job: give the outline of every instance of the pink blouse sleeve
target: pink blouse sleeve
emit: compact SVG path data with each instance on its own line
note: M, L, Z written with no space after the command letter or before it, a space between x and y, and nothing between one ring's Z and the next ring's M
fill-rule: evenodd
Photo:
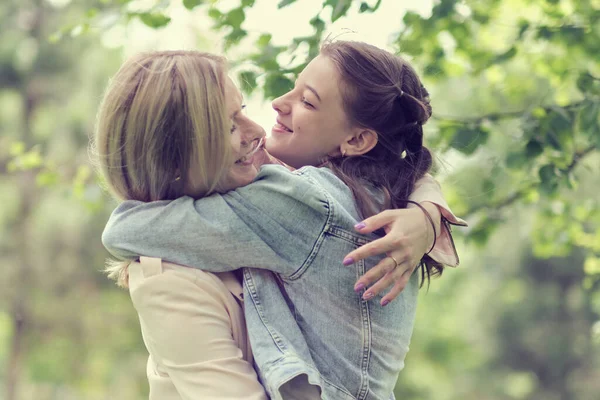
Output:
M466 222L454 215L443 196L440 185L431 175L427 174L416 183L414 190L409 199L419 203L426 202L430 202L438 206L442 216L441 227L441 232L439 232L435 246L429 255L435 260L445 265L455 267L459 265L459 258L453 240L451 230L451 225L467 226Z

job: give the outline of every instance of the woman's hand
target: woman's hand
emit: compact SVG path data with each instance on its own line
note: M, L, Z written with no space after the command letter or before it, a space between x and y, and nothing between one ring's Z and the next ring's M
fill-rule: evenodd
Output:
M364 245L348 254L344 259L344 265L349 265L366 258L384 253L388 255L358 280L355 285L355 291L359 292L364 289L368 289L363 293L363 299L368 300L376 296L383 290L391 286L391 290L381 299L381 305L385 306L399 295L406 285L424 254L430 250L434 239L434 230L428 218L418 206L410 206L406 209L386 210L359 223L355 227L358 232L367 234L382 228L386 231L386 236ZM440 233L441 214L437 206L429 202L420 203L429 213L435 225L435 232Z

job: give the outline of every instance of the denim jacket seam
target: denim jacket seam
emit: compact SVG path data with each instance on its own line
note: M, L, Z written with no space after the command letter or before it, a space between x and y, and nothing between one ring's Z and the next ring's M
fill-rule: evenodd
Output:
M339 386L327 379L321 375L321 379L326 383L331 386L343 393L348 395L349 396L354 397L348 390L344 388Z
M363 340L361 362L361 381L358 392L356 396L357 400L365 399L369 392L369 388L368 371L370 362L371 336L370 315L369 302L359 297L359 301L361 313L361 317L363 326ZM360 260L357 273L362 276L366 273L364 260Z
M255 286L249 271L248 269L244 269L244 284L248 290L251 299L259 316L261 321L265 328L269 333L274 342L279 350L283 354L287 354L287 348L284 342L277 333L272 330L267 320Z
M340 239L348 242L358 247L368 243L370 241L361 235L356 234L341 227L336 225L331 225L327 231L327 233Z
M302 276L310 266L316 257L325 239L325 233L328 232L334 215L334 211L333 202L328 192L305 172L303 171L297 171L296 173L306 178L319 192L324 200L327 211L326 217L320 232L307 258L299 268L286 279L289 281L293 281L302 277Z

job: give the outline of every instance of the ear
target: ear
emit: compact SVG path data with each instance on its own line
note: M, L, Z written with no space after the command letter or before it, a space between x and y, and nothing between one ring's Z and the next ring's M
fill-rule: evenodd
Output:
M375 147L378 142L378 135L376 131L369 129L359 128L353 135L348 137L347 140L340 145L340 150L343 155L348 156L355 156L365 154Z

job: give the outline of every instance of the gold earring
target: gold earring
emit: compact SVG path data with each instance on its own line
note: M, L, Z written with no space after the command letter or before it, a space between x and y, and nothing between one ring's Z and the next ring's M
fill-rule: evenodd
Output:
M346 150L342 150L341 154L343 158L344 157L346 156Z

